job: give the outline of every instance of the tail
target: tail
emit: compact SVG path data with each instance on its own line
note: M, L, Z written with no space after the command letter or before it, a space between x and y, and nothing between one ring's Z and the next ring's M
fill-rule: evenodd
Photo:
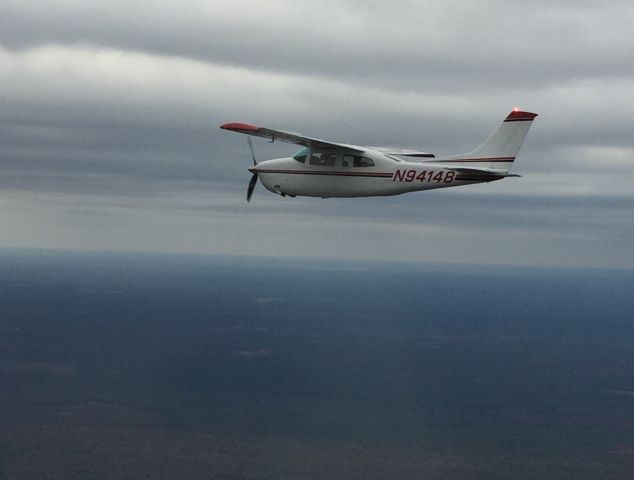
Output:
M485 142L475 149L468 153L460 155L453 155L437 159L438 162L462 165L477 168L483 168L509 171L534 119L537 114L514 109L506 118L496 131L491 134Z

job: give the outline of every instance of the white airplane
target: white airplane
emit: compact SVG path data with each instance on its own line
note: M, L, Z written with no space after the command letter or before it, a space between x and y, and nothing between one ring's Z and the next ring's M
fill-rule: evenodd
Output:
M228 123L221 125L221 129L267 138L272 142L277 140L304 146L292 157L256 162L250 138L248 138L254 165L249 170L253 174L247 190L247 202L250 200L259 177L267 189L282 196L343 197L387 196L422 190L452 187L494 181L519 175L509 173L521 145L533 121L537 114L523 111L515 108L483 144L468 153L437 158L431 153L410 150L377 148L336 143L303 136L296 133L268 129L245 123Z

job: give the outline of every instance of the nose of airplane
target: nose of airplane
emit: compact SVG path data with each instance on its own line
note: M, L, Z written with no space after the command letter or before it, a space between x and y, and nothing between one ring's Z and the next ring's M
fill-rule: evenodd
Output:
M275 162L275 160L266 160L260 162L256 165L254 165L248 168L248 170L252 173L258 173L270 166L272 162Z
M272 159L268 160L262 161L256 165L249 167L248 170L252 173L258 173L267 172L272 169L274 170L278 169L283 168L286 164L287 159Z

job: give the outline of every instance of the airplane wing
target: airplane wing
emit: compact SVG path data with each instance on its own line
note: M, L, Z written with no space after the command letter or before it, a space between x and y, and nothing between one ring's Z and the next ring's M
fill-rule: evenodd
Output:
M226 123L219 126L223 129L240 133L266 138L272 141L281 141L300 145L319 150L343 150L351 152L360 153L365 151L363 147L331 142L304 136L300 134L270 129L256 126L251 124L243 123Z
M375 150L388 155L392 155L409 157L424 158L435 158L435 155L431 153L413 150L405 149L401 149L385 147L367 147L370 149Z

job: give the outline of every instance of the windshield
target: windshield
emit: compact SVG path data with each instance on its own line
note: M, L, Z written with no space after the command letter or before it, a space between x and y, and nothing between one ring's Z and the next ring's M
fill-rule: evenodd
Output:
M305 163L306 159L310 152L309 148L305 147L304 147L296 153L293 157L296 160L302 163Z

